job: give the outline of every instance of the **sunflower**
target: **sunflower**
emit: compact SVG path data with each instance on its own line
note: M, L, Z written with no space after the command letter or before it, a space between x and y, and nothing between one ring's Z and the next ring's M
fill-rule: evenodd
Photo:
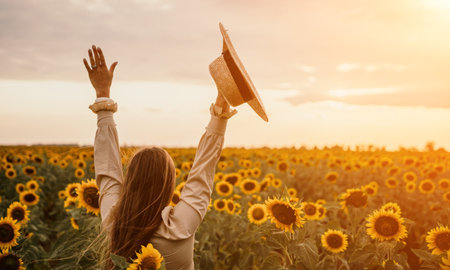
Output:
M187 182L181 182L176 186L175 190L179 191L181 194L181 192L183 189L186 183Z
M333 253L339 253L345 251L348 245L348 236L342 232L338 230L328 229L323 235L322 233L321 240L322 246L329 251Z
M400 168L396 166L392 166L394 167L389 168L387 172L388 175L393 176L399 173L400 169Z
M83 160L79 159L74 161L73 162L75 168L85 169L86 167L86 162Z
M259 191L259 184L256 180L250 179L246 179L241 182L240 187L241 191L246 194L251 194Z
M40 156L36 155L33 155L31 159L33 160L33 162L40 164L44 163L43 162L43 160Z
M36 168L33 166L24 166L22 170L24 174L30 176L34 176L36 173Z
M265 191L268 187L269 185L270 187L271 180L267 178L263 179L260 183L260 192L263 191Z
M367 219L368 223L366 224L367 228L367 232L370 237L377 240L382 241L389 240L393 239L397 241L407 236L407 232L405 226L403 225L404 219L398 214L391 211L379 210L375 210Z
M175 169L176 174L176 178L179 178L181 174L181 170L178 168Z
M400 206L396 203L392 202L389 202L385 204L379 209L386 211L392 211L397 214L401 215L401 210Z
M83 178L85 174L84 170L79 168L77 168L74 173L75 177L79 179Z
M281 172L286 172L288 170L289 166L287 162L283 160L281 162L280 160L277 164L277 170Z
M20 202L28 206L32 206L37 204L39 201L39 195L32 191L25 191L21 193L20 194Z
M291 176L295 176L297 172L295 168L294 168L290 170L289 173Z
M30 210L27 210L27 206L22 204L18 202L14 202L8 207L7 212L7 216L15 220L16 220L17 224L22 225L26 224L29 219Z
M95 179L91 179L86 182L82 181L81 185L77 188L78 200L79 201L78 208L85 207L88 213L90 212L97 216L98 216L100 211L99 204L99 191Z
M64 160L59 161L58 165L63 169L67 167L68 166L68 162L67 161L63 159Z
M224 174L223 172L217 172L216 174L215 172L214 181L215 182L223 180Z
M317 201L316 199L316 204L323 205L327 204L325 203L327 202L323 199L318 199Z
M331 183L335 183L337 181L338 177L339 176L337 172L333 171L331 171L326 174L324 178L327 182Z
M450 188L450 179L444 178L439 180L438 185L441 190L446 190Z
M11 270L26 270L23 266L23 262L21 258L14 254L9 252L8 250L3 250L0 254L0 269Z
M19 244L17 243L17 239L20 235L19 231L20 227L20 224L16 224L16 220L10 217L3 217L5 218L0 218L0 249L8 249Z
M236 204L231 200L225 200L226 204L226 206L225 210L230 214L234 214L235 213L237 204Z
M256 167L252 169L251 174L252 177L257 178L261 176L261 169L257 167Z
M268 217L270 217L272 223L274 223L276 227L287 232L293 233L294 226L302 227L304 223L303 219L301 217L302 210L294 206L285 200L279 199L274 198L273 200L269 198L265 203L268 213Z
M225 197L229 196L232 194L233 190L233 186L228 182L224 181L219 181L215 186L216 191L220 196Z
M434 182L429 179L425 179L427 180L422 180L419 185L419 191L424 194L430 194L434 192L436 186Z
M78 195L77 192L77 188L81 185L78 183L71 183L67 185L65 189L66 197L76 199Z
M216 199L214 202L214 207L216 211L221 211L225 210L226 205L226 201L223 199Z
M403 181L406 182L415 182L417 180L417 176L414 172L410 171L403 173Z
M136 252L136 254L137 258L133 260L133 263L128 266L127 270L131 270L152 269L158 269L161 267L161 263L163 260L163 258L158 250L154 248L152 244L148 242L147 246L145 246L141 245L141 251L140 253Z
M446 255L447 256L442 257L442 260L443 264L440 264L441 269L446 270L450 270L450 250L449 250Z
M273 180L275 177L274 173L269 173L265 175L265 179L266 178L270 180Z
M248 209L248 213L247 216L250 222L258 225L264 223L267 219L267 213L266 206L263 204L254 204Z
M218 162L217 166L219 170L223 170L222 171L226 169L227 165L227 162L221 161L219 162Z
M237 173L241 176L239 177L244 178L250 175L252 173L247 171L249 170L243 169L238 170Z
M39 187L39 185L37 181L33 179L31 180L29 180L26 184L27 189L31 190L32 191L36 191Z
M369 196L375 196L377 194L378 188L374 188L373 185L368 184L366 185L361 187L362 190Z
M415 191L416 189L416 184L413 182L409 182L408 184L407 182L405 188L408 193L411 193Z
M340 198L339 199L341 200L340 205L341 203L343 209L347 209L349 205L350 206L357 208L359 208L367 206L368 201L368 197L366 193L361 189L347 189L345 193L341 194Z
M172 195L172 197L170 203L171 206L174 206L180 201L181 193L178 191L176 189Z
M11 169L7 169L5 172L5 176L9 179L12 179L16 178L17 174L16 170L13 168L9 168Z
M94 173L95 171L95 164L93 163L92 162L89 166L89 171Z
M318 206L316 203L312 202L302 202L301 205L303 211L305 215L303 216L308 220L318 220L320 215L319 211L318 210Z
M183 162L181 166L181 169L185 171L189 171L190 170L192 165L191 162Z
M238 173L232 173L224 175L224 179L223 180L231 184L231 185L235 185L235 186L239 185L240 179L241 179L241 175Z
M72 206L74 207L78 207L78 200L77 198L67 197L66 198L64 202L64 208L67 208L66 211L70 211L70 207Z
M297 191L295 188L289 188L287 191L290 197L297 197L298 192Z
M58 196L59 198L64 200L67 196L66 195L65 191L63 190L62 190L58 192Z
M271 180L271 185L276 188L280 188L282 184L281 178L280 180L279 178L275 178Z
M442 226L443 225L434 228L427 233L426 239L427 245L430 250L432 250L432 254L439 255L445 252L448 252L450 248L450 229L446 226Z
M17 192L18 194L19 192L19 194L25 191L25 185L21 184L23 183L18 183L18 185L17 183L15 187Z
M317 205L319 214L318 219L321 219L326 217L327 209L321 204L319 204Z
M385 184L388 188L392 189L396 188L398 184L398 180L394 177L390 177L385 180Z
M444 196L442 196L445 201L450 202L450 191L447 191L447 192L442 195Z
M72 217L70 219L71 224L73 228L73 229L78 230L79 230L79 225L76 219Z

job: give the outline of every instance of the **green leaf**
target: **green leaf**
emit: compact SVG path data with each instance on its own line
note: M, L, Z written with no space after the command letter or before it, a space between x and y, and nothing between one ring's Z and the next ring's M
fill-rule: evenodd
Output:
M301 263L307 267L309 269L315 269L317 262L318 264L319 256L316 250L312 247L306 243L300 243L302 244L298 244L300 259Z
M131 264L129 263L128 263L124 257L111 253L110 254L111 259L115 266L119 268L120 269L125 269Z
M423 260L427 262L433 262L435 259L435 257L430 253L426 251L419 249L411 249L412 252L416 255Z

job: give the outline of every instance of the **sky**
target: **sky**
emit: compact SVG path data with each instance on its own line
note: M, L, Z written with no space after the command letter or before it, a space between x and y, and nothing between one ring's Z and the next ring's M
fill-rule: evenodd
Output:
M96 130L96 116L87 107L94 102L95 94L82 61L92 43L102 48L108 65L118 60L111 89L111 96L118 104L118 112L114 114L121 145L157 145L169 147L196 147L209 119L209 105L215 100L217 89L207 67L221 53L222 41L218 23L223 23L264 104L269 120L265 123L246 103L236 107L238 113L228 121L224 146L259 147L355 145L375 145L395 149L400 146L422 148L429 141L434 141L438 147L450 148L450 39L450 3L445 0L392 1L346 0L282 0L278 1L260 0L184 0L0 0L0 144L72 143L92 146Z

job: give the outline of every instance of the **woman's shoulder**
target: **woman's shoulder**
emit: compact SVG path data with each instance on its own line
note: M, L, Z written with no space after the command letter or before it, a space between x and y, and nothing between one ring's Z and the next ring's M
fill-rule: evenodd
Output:
M201 223L201 218L197 211L188 204L181 199L176 206L167 206L163 209L161 213L162 221L160 225L153 235L157 236L162 237L167 239L174 240L186 239L193 236L197 228L197 224Z

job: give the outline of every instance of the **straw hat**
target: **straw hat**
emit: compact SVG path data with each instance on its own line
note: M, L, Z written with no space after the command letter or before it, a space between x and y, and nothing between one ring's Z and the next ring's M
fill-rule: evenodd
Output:
M213 61L209 66L209 71L215 82L219 91L230 105L235 107L244 103L248 103L253 110L264 120L268 123L268 118L265 111L264 106L251 80L237 54L226 31L221 23L219 23L220 30L223 37L223 47L222 54Z

